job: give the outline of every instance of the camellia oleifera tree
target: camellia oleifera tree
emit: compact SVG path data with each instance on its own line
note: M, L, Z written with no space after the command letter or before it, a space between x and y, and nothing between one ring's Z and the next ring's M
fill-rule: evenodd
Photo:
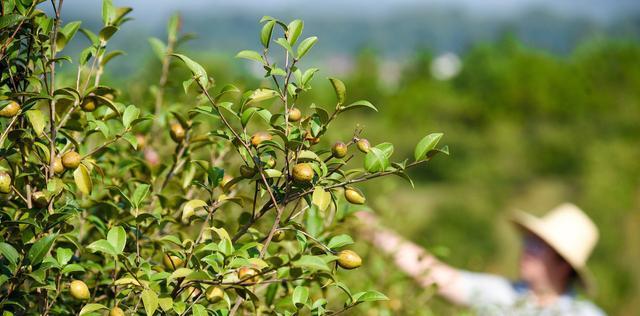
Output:
M365 197L354 185L382 176L399 175L410 180L404 170L426 162L447 147L436 147L443 134L428 134L416 145L414 158L392 163L393 144L370 145L359 129L340 140L321 141L331 123L344 112L359 109L378 111L367 101L349 101L342 81L330 77L337 99L331 108L298 103L299 96L308 90L317 68L301 69L297 66L317 42L317 37L302 38L303 22L297 19L287 24L270 17L263 18L260 36L262 51L241 51L237 56L259 63L265 70L265 86L244 92L229 84L218 89L205 69L187 56L175 52L186 37L179 33L179 18L173 17L169 23L167 40L151 39L152 46L162 61L161 78L152 91L154 103L139 106L128 104L117 91L100 83L106 64L122 52L109 50L107 43L127 19L130 8L115 8L110 1L103 1L103 27L96 33L81 27L81 22L62 23L63 0L51 1L50 17L39 7L43 1L3 0L0 21L0 125L0 308L5 315L92 314L201 315L268 314L285 315L302 314L335 315L364 302L387 299L382 293L372 290L353 292L339 280L338 270L359 268L362 259L349 248L353 237L336 233L348 212L343 204L365 204ZM165 111L165 90L171 69L186 68L193 75L182 83L188 99L178 111ZM61 53L79 30L91 43L75 60ZM56 69L61 64L75 68L73 80L56 78Z

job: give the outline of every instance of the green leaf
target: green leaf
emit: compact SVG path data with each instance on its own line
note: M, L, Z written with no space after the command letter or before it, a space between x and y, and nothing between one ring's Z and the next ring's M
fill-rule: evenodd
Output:
M293 50L293 49L287 40L283 38L277 38L275 42L287 50L291 56L295 56Z
M297 49L297 59L301 59L304 55L306 55L309 50L315 45L318 39L318 38L314 36L305 39L300 43Z
M194 272L192 269L188 268L177 268L167 279L168 283L169 282L176 279L185 277L190 274Z
M308 299L309 294L309 290L307 287L303 286L298 286L293 290L292 300L296 307L300 308L305 305Z
M152 316L157 309L158 305L158 298L157 294L153 291L148 289L145 289L142 293L141 297L143 302L143 303L147 316Z
M416 161L423 159L430 150L434 149L442 137L444 133L431 133L423 138L416 146L414 152L414 157Z
M192 315L195 316L208 316L208 313L205 307L199 304L194 304L192 308Z
M73 255L73 251L67 248L57 248L56 251L56 258L59 264L64 266L65 265L66 265Z
M123 251L126 244L126 232L122 226L115 226L110 229L107 235L107 239L117 254L121 254Z
M47 125L47 122L43 113L38 109L33 109L26 112L26 115L29 121L29 122L37 136L41 136L44 130Z
M104 42L108 41L118 30L118 27L112 26L106 26L100 30L99 35L100 40Z
M265 63L262 57L258 52L250 50L243 50L238 53L235 57L238 58L242 58L256 61L261 63Z
M255 90L249 95L249 96L245 104L247 105L260 102L274 98L278 96L278 92L274 90L265 88L260 88Z
M104 25L108 25L112 22L114 17L115 17L115 11L113 5L112 0L103 0L102 13L102 18Z
M84 164L80 164L76 169L73 174L76 185L81 192L85 194L90 194L92 190L92 181L88 170Z
M2 254L5 259L13 264L17 264L19 258L19 254L13 246L9 244L4 242L0 242L0 254Z
M374 147L381 150L385 156L385 157L390 158L394 151L394 145L388 142L386 142L377 145Z
M186 56L181 54L172 54L172 56L176 57L183 61L190 70L200 85L206 89L208 84L208 76L205 70L202 66Z
M5 14L7 15L0 16L0 30L6 28L6 27L10 27L17 24L21 21L27 18L27 17L22 15L16 14Z
M377 291L373 290L368 290L370 291L355 293L353 296L356 302L365 302L378 301L382 301L389 300L387 296Z
M287 31L288 35L287 39L290 45L294 46L302 31L304 27L304 24L302 20L297 19L291 22L290 22L287 28Z
M136 188L131 199L135 207L139 207L147 195L150 189L150 185L143 183L144 184L139 184Z
M82 266L78 264L68 264L62 269L61 273L64 275L66 275L73 272L84 272L85 270L86 269Z
M166 46L160 39L153 37L152 37L148 39L148 41L154 53L158 59L162 61L163 60L167 50Z
M266 23L263 27L261 31L261 41L262 45L266 48L268 48L270 43L273 31L274 25L275 27L276 22L275 20L271 20Z
M303 255L300 259L292 263L294 267L301 267L316 270L330 271L330 269L327 265L325 261L318 257L309 255Z
M195 214L195 210L198 208L206 207L208 205L205 201L197 199L196 199L188 201L189 202L185 203L182 211L182 216L181 218L183 223L187 223L189 222L189 218Z
M328 247L332 249L340 248L341 247L352 244L355 242L353 240L349 235L343 234L335 236L328 242L327 247Z
M104 239L101 239L94 242L87 246L87 248L94 252L98 252L96 251L102 252L109 255L116 256L118 255L118 253L114 248L114 247L109 241Z
M104 309L108 309L109 308L101 304L93 303L88 303L90 304L86 304L80 311L78 315L82 316L83 315L94 312L100 310Z
M162 310L166 312L171 310L173 307L173 299L169 296L165 297L161 297L158 299L159 305Z
M346 88L344 84L341 80L334 78L329 78L330 81L332 85L338 101L338 105L339 105L343 104L346 98Z
M375 106L368 101L364 100L360 100L352 103L346 106L341 107L340 109L342 112L358 108L369 108L377 112L378 110Z
M27 257L31 265L34 266L40 263L44 257L49 251L53 243L57 237L57 234L51 234L42 238L34 243L28 252Z
M125 110L123 114L122 120L124 128L128 128L134 120L138 118L140 111L135 105L129 105Z
M331 198L331 194L324 189L323 187L317 186L314 189L312 196L312 204L316 205L320 211L324 211L330 204L332 200Z
M369 172L373 173L376 172L380 172L385 170L390 166L389 160L381 149L375 147L371 147L369 151L365 156L364 163L365 169Z
M314 203L307 210L305 216L305 227L307 232L312 236L318 236L322 232L323 228L323 221L322 217L318 208Z

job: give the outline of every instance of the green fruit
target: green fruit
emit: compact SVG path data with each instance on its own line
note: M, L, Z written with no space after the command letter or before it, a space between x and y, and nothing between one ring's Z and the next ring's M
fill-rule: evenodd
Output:
M339 266L345 269L354 269L360 267L362 263L362 259L361 258L358 254L353 251L349 250L343 250L338 253L338 261L337 261Z
M9 173L8 173L4 171L0 171L0 193L10 193L11 191L11 187L12 179Z
M342 142L338 142L334 144L331 149L332 155L337 158L342 158L346 156L348 151L347 145Z
M357 190L353 188L346 188L344 192L344 195L347 201L353 204L364 204L366 200L364 196Z
M98 101L95 97L89 96L91 97L85 97L82 102L81 105L82 110L86 112L92 112L96 109Z
M256 174L256 170L253 168L246 165L242 165L240 168L240 173L242 177L247 178L251 178Z
M300 182L309 182L313 179L314 173L314 172L310 164L306 163L298 163L300 164L296 164L293 168L292 174L295 181Z
M279 242L285 239L286 235L285 231L279 229L275 231L273 237L272 236L272 241Z
M169 270L174 270L182 266L184 262L180 257L174 255L170 255L164 254L163 259L163 263L166 269Z
M291 122L297 122L302 118L302 114L300 110L298 108L292 107L289 111L288 116L288 120Z
M208 287L205 293L205 295L207 299L210 303L216 303L220 301L224 298L224 290L217 286L211 286Z
M125 315L124 312L121 308L117 307L114 307L110 310L109 315L110 316L123 316Z
M185 137L186 133L186 132L180 123L173 123L170 127L170 137L177 143L179 143L183 141Z
M276 161L274 157L270 156L268 160L266 161L265 166L270 169L275 167L276 163Z
M357 142L357 147L360 151L364 153L368 153L370 148L370 144L368 140L366 139L359 139Z
M0 117L4 117L9 118L13 117L18 114L19 110L20 112L21 107L18 103L12 100L3 108L0 111Z
M263 141L268 141L272 140L272 136L268 133L263 131L259 131L261 132L257 132L252 135L250 141L252 145L256 147L260 145Z
M74 169L78 167L79 166L81 161L81 157L77 152L73 151L70 151L65 153L62 157L62 165L66 168L70 169Z
M79 300L86 300L90 298L90 293L88 288L86 284L82 281L78 280L75 280L71 282L69 286L70 290L70 294L75 298Z

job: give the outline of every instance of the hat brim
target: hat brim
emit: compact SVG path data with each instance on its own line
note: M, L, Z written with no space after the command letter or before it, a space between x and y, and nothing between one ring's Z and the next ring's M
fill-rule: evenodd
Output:
M589 295L595 295L595 285L592 273L590 271L586 266L578 266L572 263L570 259L559 248L554 245L555 244L554 240L549 237L544 228L544 223L539 218L521 210L517 210L511 214L510 220L515 226L524 231L531 233L541 239L553 249L571 266L576 273L578 278L578 282Z

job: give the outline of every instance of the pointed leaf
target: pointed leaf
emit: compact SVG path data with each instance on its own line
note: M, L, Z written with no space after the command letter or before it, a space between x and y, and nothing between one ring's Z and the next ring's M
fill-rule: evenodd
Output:
M42 238L34 243L29 250L27 254L27 257L32 266L38 265L49 251L51 247L57 236L57 234L51 234Z
M378 110L375 106L368 101L364 100L360 100L355 102L354 102L346 106L341 107L341 111L345 111L360 108L369 108L377 112Z
M273 30L274 27L276 22L275 20L271 20L271 21L266 22L261 31L261 41L262 45L266 48L268 48L270 43Z
M442 137L444 133L431 133L423 138L416 146L414 152L414 157L416 161L423 159L430 150L434 149Z
M235 57L238 58L242 58L256 61L262 63L264 63L262 56L257 52L256 51L248 50L243 50L238 53Z
M108 309L109 308L101 304L93 303L89 303L91 304L86 304L80 311L78 315L82 316L83 315L87 314L100 310L104 309Z
M340 80L336 78L329 78L330 81L333 87L335 93L337 97L338 103L340 105L344 103L346 96L346 88L343 82Z
M80 164L76 169L73 174L76 185L81 192L85 194L90 194L92 190L92 180L90 174L88 170L84 164Z
M126 244L126 233L123 227L119 226L115 226L109 230L107 235L107 239L117 254L121 254L123 251Z
M297 49L297 59L301 59L304 55L306 55L311 48L315 45L318 39L318 38L314 36L305 39L300 43Z
M182 60L191 71L194 76L198 82L202 87L206 88L208 84L208 76L205 70L202 66L186 56L181 54L172 54L172 56L176 57Z
M147 316L150 316L154 314L157 309L159 303L158 302L158 297L156 293L154 291L146 289L142 293L141 297L143 302L144 308L146 312Z

